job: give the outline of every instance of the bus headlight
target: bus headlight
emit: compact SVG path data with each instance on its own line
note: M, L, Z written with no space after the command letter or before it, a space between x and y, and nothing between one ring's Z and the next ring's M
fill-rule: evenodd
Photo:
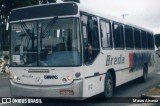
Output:
M13 77L13 80L17 80L17 76L15 74Z
M20 77L17 77L17 81L20 81Z
M15 80L20 81L20 77L19 77L15 75L13 76L13 80Z
M73 77L71 76L67 76L67 78L69 81L73 80Z
M66 83L68 81L66 80L68 79L64 78L62 79L63 83Z
M68 76L62 79L63 84L64 83L67 83L67 81L72 81L73 79L74 78L70 75L68 75Z

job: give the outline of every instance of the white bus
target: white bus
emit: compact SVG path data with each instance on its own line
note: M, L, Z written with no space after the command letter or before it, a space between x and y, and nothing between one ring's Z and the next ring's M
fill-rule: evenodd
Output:
M72 2L65 3L60 3L32 6L11 10L10 21L11 51L10 55L11 59L10 74L10 87L12 96L33 97L84 97L88 98L103 92L105 97L111 97L115 87L119 86L129 81L139 78L143 81L146 81L148 75L154 68L154 39L152 31L137 26L116 18L85 9L79 4Z

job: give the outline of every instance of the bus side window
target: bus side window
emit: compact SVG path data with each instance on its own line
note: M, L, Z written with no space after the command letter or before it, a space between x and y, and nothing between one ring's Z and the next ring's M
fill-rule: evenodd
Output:
M148 43L147 44L148 40L147 42L147 36L145 31L141 31L142 43L142 47L143 49L147 49Z
M154 50L154 37L152 33L148 33L148 46L150 50Z
M126 49L134 49L133 35L133 31L132 27L126 26L125 27L125 39Z
M120 24L118 24L114 23L113 26L113 31L114 41L114 45L115 49L124 49L124 37L123 26Z
M100 51L99 37L98 32L98 23L97 18L92 16L83 15L81 16L82 26L83 34L84 50L84 56L85 54L84 58L85 62L87 65L93 63L93 62L99 53Z
M112 48L112 40L111 31L110 24L111 23L107 22L101 20L100 22L101 36L102 47L105 48Z
M141 34L140 30L139 30L135 28L134 29L134 39L135 49L141 49Z

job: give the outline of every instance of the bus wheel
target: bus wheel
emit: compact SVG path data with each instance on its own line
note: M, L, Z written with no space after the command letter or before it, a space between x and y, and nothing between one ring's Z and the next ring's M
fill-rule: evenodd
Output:
M107 97L112 97L114 85L113 83L113 79L111 73L109 72L108 71L105 78L104 89L104 95L107 99Z
M141 81L144 82L146 82L148 77L148 69L147 65L144 65L143 68L143 76L141 77Z

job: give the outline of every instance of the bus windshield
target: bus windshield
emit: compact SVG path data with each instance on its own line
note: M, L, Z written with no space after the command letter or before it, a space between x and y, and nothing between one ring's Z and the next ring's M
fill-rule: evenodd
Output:
M20 22L12 24L11 25L11 55L12 59L11 62L11 66L29 66L33 67L38 66L54 66L58 67L73 66L80 66L82 62L81 53L80 39L79 30L78 19L74 18L67 18L63 19L59 18L53 18L53 19L37 21L27 22Z

